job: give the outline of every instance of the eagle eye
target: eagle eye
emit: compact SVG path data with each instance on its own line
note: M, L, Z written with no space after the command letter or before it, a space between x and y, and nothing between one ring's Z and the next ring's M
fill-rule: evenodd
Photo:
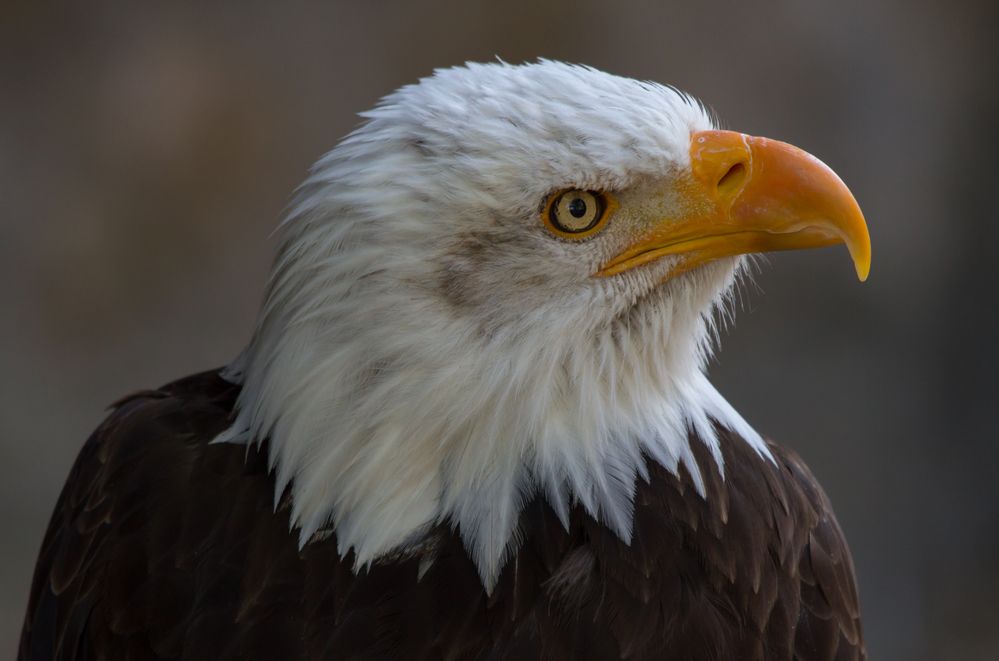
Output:
M557 192L550 196L541 215L545 225L553 234L562 238L575 239L583 239L593 235L603 227L609 215L609 211L612 204L608 195L598 192L575 189L570 189Z

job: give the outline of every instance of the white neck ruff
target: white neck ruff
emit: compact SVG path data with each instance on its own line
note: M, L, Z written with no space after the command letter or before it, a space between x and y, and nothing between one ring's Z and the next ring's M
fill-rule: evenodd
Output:
M275 502L289 485L293 498L292 520L303 546L321 527L334 526L342 556L353 548L358 567L415 542L428 528L444 522L457 527L487 589L492 588L515 541L519 511L533 496L543 496L566 526L570 509L576 502L628 543L631 536L635 479L647 479L645 456L675 472L683 465L703 495L701 474L690 447L691 439L704 443L723 469L714 421L736 432L763 456L770 456L762 439L710 384L703 372L711 330L711 301L706 305L687 291L727 292L733 269L707 269L691 278L717 278L718 283L687 283L650 296L628 320L596 327L586 323L587 300L552 319L527 320L520 331L482 336L482 329L469 321L448 316L410 290L371 271L353 278L293 265L319 263L324 241L314 240L322 225L304 223L285 243L283 254L296 254L295 262L280 260L255 340L227 371L227 378L243 385L235 421L215 442L269 442L271 467L276 470Z

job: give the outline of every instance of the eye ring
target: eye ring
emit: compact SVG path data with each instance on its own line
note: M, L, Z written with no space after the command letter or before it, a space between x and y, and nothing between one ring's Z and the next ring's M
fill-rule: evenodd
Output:
M550 195L541 214L543 222L547 229L558 237L573 240L581 240L591 237L602 229L616 205L612 197L601 192L578 189L564 189Z

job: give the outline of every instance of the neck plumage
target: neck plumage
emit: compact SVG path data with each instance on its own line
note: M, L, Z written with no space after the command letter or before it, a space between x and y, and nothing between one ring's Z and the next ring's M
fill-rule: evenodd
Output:
M726 292L733 277L732 269L701 273L719 281L695 288L687 282L654 290L625 315L610 321L594 320L592 293L550 318L529 319L522 326L485 332L481 323L456 313L431 292L401 283L427 281L417 262L400 261L388 268L364 254L331 258L340 245L358 240L349 222L326 231L306 215L287 231L258 328L250 347L227 369L227 378L242 384L236 421L216 441L251 443L269 439L270 463L276 474L276 500L289 486L293 497L292 519L303 545L322 527L334 526L342 555L353 549L358 566L414 543L434 524L456 525L487 589L494 583L512 546L520 510L532 497L544 497L565 525L576 503L626 541L630 540L635 480L646 477L646 460L656 461L675 473L683 465L703 494L703 482L689 443L703 443L722 467L715 422L738 433L762 455L769 455L764 442L710 384L703 372L710 341L712 299L700 300L688 292Z
M510 547L521 507L534 496L544 497L565 524L575 502L628 542L632 531L632 500L636 478L646 479L646 457L676 473L682 464L703 496L703 483L689 443L704 443L721 466L715 422L738 433L762 455L768 454L764 442L698 371L683 379L654 380L646 365L615 366L615 380L579 367L571 357L542 351L518 359L479 348L424 357L421 362L345 347L330 349L325 360L316 358L316 349L291 332L272 359L246 354L255 360L235 369L243 372L238 418L219 441L251 442L269 438L271 464L277 475L275 499L290 485L293 496L293 518L303 546L320 527L334 525L342 554L353 548L359 566L417 540L422 532L443 521L457 526L487 588L495 581Z

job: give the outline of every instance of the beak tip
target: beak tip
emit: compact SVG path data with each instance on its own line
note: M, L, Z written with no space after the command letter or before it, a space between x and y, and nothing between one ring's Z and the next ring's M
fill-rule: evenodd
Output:
M843 240L849 252L855 267L859 282L865 282L868 278L871 266L872 257L871 242L865 221L857 206L857 215L859 221L852 225L852 231L846 232L843 236ZM856 201L852 202L856 208Z
M862 256L858 256L854 261L855 268L859 282L864 282L868 279L871 263L870 253L869 250Z

